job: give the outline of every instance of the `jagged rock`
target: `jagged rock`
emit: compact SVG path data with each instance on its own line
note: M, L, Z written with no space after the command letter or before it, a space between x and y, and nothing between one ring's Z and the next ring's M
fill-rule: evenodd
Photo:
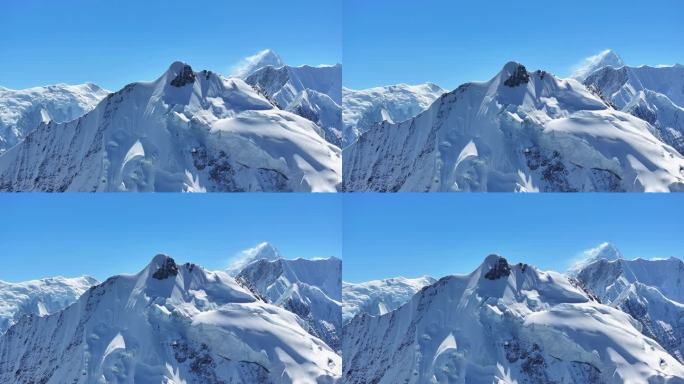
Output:
M181 87L187 84L194 83L195 79L195 74L192 69L190 65L184 65L181 72L170 82L170 85L177 87Z

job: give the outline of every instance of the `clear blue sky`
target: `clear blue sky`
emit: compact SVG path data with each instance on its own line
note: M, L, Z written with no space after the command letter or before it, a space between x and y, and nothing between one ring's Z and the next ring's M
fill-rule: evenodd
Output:
M180 262L193 262L212 269L226 268L231 258L243 250L263 241L268 241L281 250L286 258L341 256L341 196L337 194L181 194L177 193L133 194L49 194L27 193L23 194L0 194L0 204L2 215L0 226L1 261L0 280L18 281L58 275L73 276L88 274L101 280L115 274L139 272L158 252L168 253Z
M235 62L262 49L271 48L291 65L333 63L342 61L342 0L299 0L295 1L265 0L236 1L210 0L196 2L184 0L11 0L3 2L0 15L0 55L2 62L0 85L16 89L61 82L70 83L94 82L113 91L132 81L156 79L175 60L187 61L197 70L207 69L226 74Z
M348 194L344 196L343 233L344 280L355 282L400 275L414 277L427 274L435 277L472 272L490 252L501 254L512 262L524 262L549 270L565 271L572 259L584 251L606 241L613 243L629 258L642 257L684 257L684 237L682 233L682 218L684 214L684 194L514 194L510 193L422 194L401 193L397 194Z
M532 0L527 1L439 0L344 0L344 86L358 88L399 83L433 82L451 90L464 82L490 79L510 60L519 61L532 70L543 69L562 76L570 74L572 67L582 59L609 48L621 55L629 65L684 63L682 44L684 36L684 2L677 0L616 0L600 1L592 0L564 1Z

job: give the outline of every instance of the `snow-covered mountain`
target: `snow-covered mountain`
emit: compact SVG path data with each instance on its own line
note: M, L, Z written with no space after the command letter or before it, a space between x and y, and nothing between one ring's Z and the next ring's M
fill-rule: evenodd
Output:
M313 122L322 128L322 136L329 142L339 147L341 143L342 117L342 68L340 64L334 65L310 66L306 65L296 67L284 65L280 66L264 66L245 77L245 81L256 89L281 109L292 112Z
M85 276L76 278L55 277L16 283L0 281L0 336L21 317L30 315L43 316L60 311L73 303L87 290L99 282L92 277Z
M432 83L413 85L401 84L358 90L343 88L343 111L342 115L343 121L343 148L352 143L361 135L374 125L383 121L391 123L398 123L414 117L425 110L438 98L447 91Z
M472 274L445 277L418 292L408 303L396 310L380 316L359 315L345 326L343 341L343 382L348 383L583 383L650 383L684 382L684 366L669 354L656 342L640 333L640 324L624 312L597 302L574 281L559 273L542 271L525 264L510 265L504 258L491 254Z
M262 301L224 272L211 272L191 263L178 265L169 257L159 254L139 274L115 276L89 290L76 302L61 312L43 317L25 317L9 329L0 339L0 382L57 384L66 383L269 383L333 383L340 377L341 358L323 342L306 331L307 323L291 312Z
M348 191L678 191L684 189L684 157L656 137L656 129L644 120L614 109L603 100L574 79L560 79L544 71L529 72L521 64L510 62L493 78L486 82L464 84L455 90L442 96L423 113L414 118L398 124L383 123L375 126L343 151L343 188Z
M597 259L577 271L576 277L583 287L598 297L603 303L624 311L639 322L643 333L656 341L681 362L684 362L684 263L678 258L648 260L642 259L628 260L620 258Z
M0 154L23 140L28 134L42 123L53 121L59 123L76 119L92 109L104 98L108 95L109 91L101 88L94 84L88 83L87 84L73 85L61 84L18 90L14 90L0 87Z
M625 65L623 59L616 53L609 49L603 51L596 55L586 58L578 68L574 72L571 76L581 82L582 82L590 75L597 70L606 67L620 68Z
M296 314L310 325L310 330L312 334L320 338L335 350L339 350L341 346L342 314L342 294L341 289L342 265L339 259L331 257L324 259L296 259L292 260L280 259L275 260L261 259L253 262L245 267L235 279L243 285L248 287L269 302Z
M261 68L268 66L280 67L286 64L277 53L269 49L265 49L255 54L244 59L235 66L230 76L244 78L250 75Z
M431 277L426 276L412 279L403 277L397 277L358 283L343 282L342 288L343 302L342 306L343 320L345 324L349 322L355 316L361 313L375 316L384 314L394 310L407 302L419 291L425 286L433 284L437 280Z
M583 83L616 108L646 121L655 127L657 136L666 143L678 150L680 154L684 154L684 66L678 65L651 67L647 66L633 67L626 66L618 67L604 67L590 74Z
M615 260L623 258L621 251L611 243L605 242L600 244L596 247L583 252L579 260L572 264L568 270L568 271L571 276L575 276L585 267L599 260Z
M310 121L276 107L238 78L227 79L209 71L194 72L189 65L175 61L164 74L155 81L130 84L105 98L95 109L77 120L60 124L52 122L43 124L28 135L25 140L0 156L0 190L9 191L335 191L341 180L341 151L321 138L320 128Z

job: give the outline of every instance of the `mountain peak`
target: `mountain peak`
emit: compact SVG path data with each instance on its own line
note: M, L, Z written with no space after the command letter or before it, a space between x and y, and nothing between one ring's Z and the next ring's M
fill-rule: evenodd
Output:
M194 71L190 65L180 61L175 61L177 62L172 63L167 72L169 78L171 78L170 85L176 87L180 87L184 86L188 84L194 83L196 77Z
M610 49L608 49L585 59L583 61L571 76L579 81L583 81L593 72L604 67L611 67L618 68L626 65L620 56Z
M233 275L239 274L242 269L252 262L263 259L271 261L283 258L279 250L271 244L267 242L262 242L251 248L242 251L238 257L231 263L228 269L229 273Z
M242 60L233 70L232 76L244 78L261 68L268 66L281 67L285 64L279 55L270 49L265 49L257 53Z
M529 82L530 76L525 66L519 63L511 61L505 64L501 72L503 78L505 77L504 85L511 87L516 87L522 84L526 84Z
M580 260L576 262L569 268L569 272L575 274L585 267L597 261L602 260L612 261L624 258L619 249L609 242L605 242L598 245L597 247L584 251Z

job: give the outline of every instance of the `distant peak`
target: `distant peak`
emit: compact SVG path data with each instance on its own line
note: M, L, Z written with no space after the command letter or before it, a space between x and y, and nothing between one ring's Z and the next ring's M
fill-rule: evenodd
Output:
M625 65L625 64L621 57L612 50L611 49L607 49L595 55L584 59L576 68L571 77L583 82L590 74L602 68L607 67L619 68Z
M624 258L619 249L609 242L605 242L598 245L597 247L589 249L583 252L579 260L576 262L569 268L569 272L576 273L585 267L597 261L602 260L612 261L622 259Z
M496 280L500 278L509 276L511 270L510 266L505 258L495 254L491 254L484 259L483 268L488 271L484 274L484 278L491 280Z
M270 49L265 49L258 52L254 55L248 57L240 61L233 69L231 75L235 77L245 78L257 70L264 67L269 66L280 67L285 65L280 56Z
M283 258L279 250L271 244L267 242L263 242L256 245L255 247L244 250L233 260L227 270L232 274L238 274L244 267L253 262L259 260L270 260L268 261L277 260Z
M159 254L155 256L150 264L150 271L154 270L152 277L159 280L163 280L171 276L176 276L178 273L178 267L173 258L163 254Z

